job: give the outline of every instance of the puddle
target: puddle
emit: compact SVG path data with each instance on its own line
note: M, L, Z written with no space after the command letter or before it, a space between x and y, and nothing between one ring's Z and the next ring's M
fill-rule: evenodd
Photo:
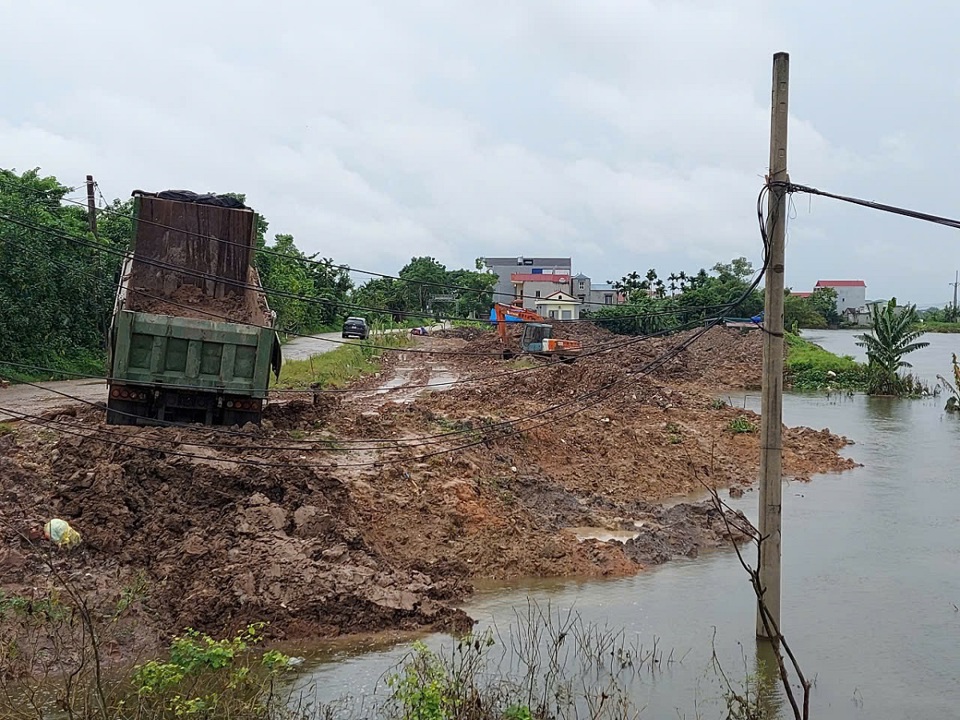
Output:
M600 527L572 527L574 528L566 528L575 535L579 541L592 540L598 540L602 542L616 541L624 543L628 540L637 538L640 533L634 530L612 530ZM642 526L642 523L633 523L638 527Z

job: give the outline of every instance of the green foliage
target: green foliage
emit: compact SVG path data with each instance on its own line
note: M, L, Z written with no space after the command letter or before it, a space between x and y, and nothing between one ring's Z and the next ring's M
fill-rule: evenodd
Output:
M282 367L280 376L275 385L279 387L291 389L305 389L316 383L319 387L341 387L362 376L376 372L380 367L379 361L385 351L381 348L400 348L410 344L409 336L403 332L383 332L374 327L367 341L347 342L333 350L317 355L305 360L285 361Z
M763 308L763 297L761 291L753 290L747 293L754 270L747 258L739 257L728 263L717 263L709 274L704 268L690 275L683 271L670 274L664 282L655 269L650 269L644 277L633 271L612 284L615 289L627 296L628 302L624 305L600 308L583 316L599 320L599 324L616 333L642 335L664 332L717 315L714 310L703 310L704 306L719 310L724 304L737 303L727 314L749 317L758 314Z
M331 259L317 260L317 255L308 256L296 247L293 236L288 234L276 234L273 246L261 245L270 253L258 252L255 256L255 262L271 308L277 314L276 327L282 333L308 334L332 327L343 313L347 315L346 302L348 293L353 285L347 271L334 265Z
M946 403L945 410L951 413L960 413L960 365L958 362L956 353L952 353L952 357L953 379L952 383L945 378L938 375L938 379L946 390L951 393Z
M808 301L816 313L820 315L828 326L836 326L842 319L840 315L837 311L837 301L838 297L837 292L834 288L826 287L823 287L814 289Z
M734 418L728 423L728 428L735 434L742 434L755 433L758 429L756 424L746 417L741 415Z
M406 317L425 319L431 317L486 318L493 301L493 291L498 277L493 273L463 269L451 271L432 257L415 257L397 273L399 279L385 278L372 279L356 290L351 299L356 306L371 308L385 308L387 312L381 313L381 317L400 321Z
M852 356L838 356L792 333L785 333L787 353L785 364L785 380L794 390L809 391L829 388L847 390L865 390L867 386L867 365L856 362Z
M919 313L920 317L924 322L924 327L929 331L933 331L930 326L957 326L956 330L939 330L942 332L960 332L960 309L955 309L952 304L941 308L929 308Z
M64 206L61 201L73 189L60 184L54 177L41 177L37 169L18 174L11 170L0 170L0 287L0 359L76 372L103 371L103 349L115 291L111 282L119 268L119 259L64 239L65 235L78 236L89 242L109 246L113 243L106 235L97 240L89 232L84 214L76 208ZM13 377L8 368L0 367L0 376ZM116 232L114 226L107 226L109 234Z
M910 363L903 360L903 356L928 346L928 342L917 342L925 331L916 329L919 319L916 309L913 305L898 309L895 297L885 305L875 305L871 307L871 334L859 335L857 345L866 348L869 368L868 381L868 393L878 395L903 395L914 394L915 386L907 387L906 380L897 374L900 369L912 367Z
M715 410L720 410L724 409L728 406L728 402L721 398L715 398L711 403L711 408Z
M824 316L817 310L811 298L800 297L792 294L788 291L784 299L784 323L786 328L826 328L828 323Z
M167 662L151 661L136 667L132 679L136 693L139 715L147 717L265 717L272 698L273 678L289 666L290 658L276 651L263 652L258 661L252 649L260 643L266 623L254 623L232 638L216 640L208 635L189 629L172 641Z

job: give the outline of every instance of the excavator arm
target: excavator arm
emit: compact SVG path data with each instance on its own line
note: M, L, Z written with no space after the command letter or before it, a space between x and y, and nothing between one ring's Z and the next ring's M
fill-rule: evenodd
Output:
M521 307L497 303L494 307L497 320L497 330L501 340L505 344L508 340L506 317L508 314L521 320L527 322L545 322L545 318L534 312Z

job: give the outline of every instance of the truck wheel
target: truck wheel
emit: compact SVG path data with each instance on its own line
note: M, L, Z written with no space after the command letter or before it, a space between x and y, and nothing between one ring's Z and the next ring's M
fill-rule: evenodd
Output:
M108 398L106 419L107 425L137 425L140 418L144 418L148 416L148 409L145 404L126 400L120 400L112 398Z
M259 426L261 422L261 413L225 409L223 413L223 425L228 427L236 425L242 427L248 423L252 423Z

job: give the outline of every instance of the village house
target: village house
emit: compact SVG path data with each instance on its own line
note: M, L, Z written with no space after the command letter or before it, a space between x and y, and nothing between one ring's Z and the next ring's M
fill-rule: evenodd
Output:
M837 295L836 304L837 313L843 316L848 309L859 311L866 308L866 283L862 280L819 280L813 289L830 288L836 291Z
M577 300L580 305L593 309L626 303L626 298L609 283L595 283L583 273L571 275L572 258L528 258L519 256L514 258L484 258L483 263L487 270L497 275L498 280L494 290L494 302L522 304L524 308L536 311L537 301L559 292L565 293Z
M568 320L579 320L581 304L574 296L562 291L558 291L550 295L535 301L535 309L538 314L547 319Z

